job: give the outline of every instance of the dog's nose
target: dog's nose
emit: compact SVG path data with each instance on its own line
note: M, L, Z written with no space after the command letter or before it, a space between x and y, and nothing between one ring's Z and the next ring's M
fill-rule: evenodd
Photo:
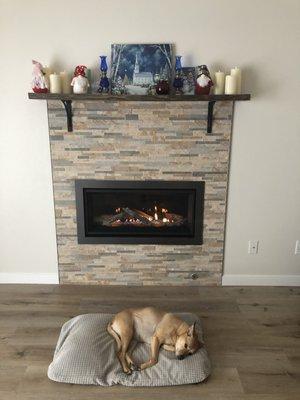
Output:
M186 357L183 355L178 355L177 358L178 360L182 360Z

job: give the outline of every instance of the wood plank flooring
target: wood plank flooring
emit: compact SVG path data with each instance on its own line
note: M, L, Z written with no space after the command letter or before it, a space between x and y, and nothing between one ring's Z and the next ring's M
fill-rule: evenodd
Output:
M300 400L300 288L248 287L202 287L198 288L166 287L120 287L33 285L0 285L0 400L41 400L142 399L155 399L190 400L194 399L223 400ZM213 366L212 376L203 384L161 388L129 388L118 386L107 388L61 384L50 381L45 373L51 360L61 325L70 318L79 314L94 312L116 312L125 307L151 305L169 310L194 312L201 317L204 325L205 341Z

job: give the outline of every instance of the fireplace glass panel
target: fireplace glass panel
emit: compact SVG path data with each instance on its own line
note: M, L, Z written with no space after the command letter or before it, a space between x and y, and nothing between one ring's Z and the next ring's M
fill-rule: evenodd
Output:
M191 190L155 190L149 189L145 190L133 189L86 189L84 192L84 197L86 217L86 235L99 236L107 235L122 236L142 235L159 236L194 236L194 223L195 191Z
M148 181L112 181L76 180L76 198L78 242L94 244L101 243L128 243L137 244L141 243L158 244L202 244L204 193L204 182Z

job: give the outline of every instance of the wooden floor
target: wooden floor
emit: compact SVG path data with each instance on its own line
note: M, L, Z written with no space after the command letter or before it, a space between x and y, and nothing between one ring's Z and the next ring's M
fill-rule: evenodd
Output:
M300 400L300 288L280 288L262 287L232 288L224 287L182 288L146 287L142 288L79 286L11 285L0 285L0 400L50 400L130 399L239 400ZM61 326L66 320L78 314L94 312L116 312L126 306L152 305L175 311L196 312L203 320L206 345L213 364L213 373L206 383L185 386L162 388L129 388L118 386L107 388L61 384L49 381L46 374Z

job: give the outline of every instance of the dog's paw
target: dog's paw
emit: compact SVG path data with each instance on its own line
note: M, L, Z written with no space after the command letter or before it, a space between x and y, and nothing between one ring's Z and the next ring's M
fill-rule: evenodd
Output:
M130 368L132 371L139 371L139 367L135 364L131 363Z
M126 370L123 370L123 372L127 375L131 375L132 374L132 370L130 369Z

